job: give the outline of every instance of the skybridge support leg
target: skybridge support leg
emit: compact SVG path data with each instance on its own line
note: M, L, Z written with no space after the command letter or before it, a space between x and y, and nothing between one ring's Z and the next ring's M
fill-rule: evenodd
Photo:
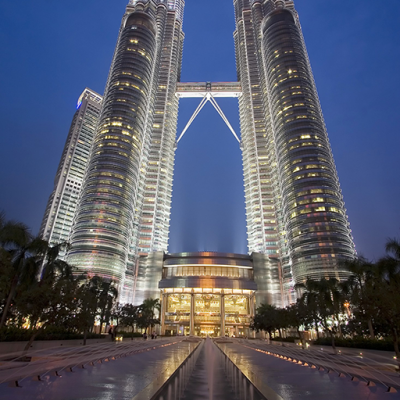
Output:
M180 143L179 142L190 126L199 113L207 102L208 100L211 103L220 116L234 136L236 140L240 143L240 140L237 135L235 131L229 122L227 118L211 93L207 93L202 99L200 103L189 120L179 137L176 143Z
M215 99L212 95L208 96L210 97L209 100L219 114L230 130L238 142L240 143L240 141L236 133L225 115L222 110L219 106Z
M200 103L189 120L187 124L181 134L177 140L177 143L180 143L179 142L192 123L199 113L206 103L208 101L207 96L204 96L201 101Z

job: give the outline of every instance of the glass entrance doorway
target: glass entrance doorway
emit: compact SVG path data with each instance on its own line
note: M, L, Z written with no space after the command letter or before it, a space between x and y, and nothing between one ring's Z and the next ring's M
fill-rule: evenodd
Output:
M220 335L220 327L215 325L199 325L195 326L195 335L204 337L208 336L213 337L219 337Z

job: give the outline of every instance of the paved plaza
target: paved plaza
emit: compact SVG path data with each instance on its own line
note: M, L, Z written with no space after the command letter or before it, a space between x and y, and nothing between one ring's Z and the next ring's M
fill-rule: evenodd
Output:
M400 393L386 393L386 387L378 384L372 387L367 386L365 382L359 380L353 381L348 377L341 377L336 373L329 373L325 370L314 369L301 365L257 351L246 343L237 341L230 343L221 343L220 346L246 375L252 376L254 381L265 385L275 392L276 399L295 400L317 399L326 400L362 400L400 399ZM400 378L397 374L398 383L400 387ZM252 345L256 348L262 348L262 346L256 346Z
M118 400L130 400L156 380L170 375L195 347L196 343L182 338L171 338L144 341L140 340L123 343L113 343L74 348L55 349L36 352L30 361L0 361L0 400L93 400L97 399ZM269 400L302 400L306 399L341 400L347 399L386 400L400 400L400 393L387 393L384 385L369 386L361 379L352 381L349 376L341 377L337 374L301 365L267 354L264 350L279 346L268 346L260 341L234 340L221 341L218 345L241 370L247 376L270 394ZM211 342L203 346L185 394L185 399L195 400L199 399L237 399L225 377L222 365L218 364L221 358L215 356L219 351ZM19 387L11 387L7 379L18 376ZM383 370L388 370L400 385L400 377L383 363ZM64 366L71 364L70 359L74 365L72 370ZM384 354L377 353L377 357L388 357ZM102 359L102 363L89 360ZM41 380L35 380L39 375Z
M18 381L21 387L10 387L8 383L0 384L0 399L15 400L96 400L101 399L114 400L130 400L162 374L169 371L173 372L188 355L193 343L174 338L173 340L158 340L143 342L134 342L131 346L136 353L115 359L109 358L109 361L97 362L93 365L87 364L81 369L78 364L72 371L68 369L58 370L59 377L52 371L42 376L41 381L36 381L34 375ZM54 356L48 351L45 357L49 357L47 363L54 363ZM4 372L0 370L0 380ZM105 345L107 354L109 344ZM114 347L118 350L118 342ZM128 345L124 350L129 351ZM90 347L85 348L87 352ZM82 348L75 349L75 352ZM137 344L141 345L139 349Z

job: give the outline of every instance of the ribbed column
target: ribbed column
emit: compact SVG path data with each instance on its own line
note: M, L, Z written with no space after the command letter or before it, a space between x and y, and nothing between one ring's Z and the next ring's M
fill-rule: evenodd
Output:
M195 323L194 325L195 319L195 296L192 292L191 296L190 315L190 335L194 335L195 333L195 328L194 330Z
M225 336L225 295L221 293L220 306L221 325L221 329L220 336L223 337Z
M256 302L255 295L254 293L250 295L248 300L249 302L249 308L250 318L254 318L254 317L256 313ZM255 338L256 336L256 332L253 330L252 330L249 336L251 335L251 337Z
M161 328L161 335L165 335L165 315L167 308L168 296L166 293L162 293L161 308L160 322Z

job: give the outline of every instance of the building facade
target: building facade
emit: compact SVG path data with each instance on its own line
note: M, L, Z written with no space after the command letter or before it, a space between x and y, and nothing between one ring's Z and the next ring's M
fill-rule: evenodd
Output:
M102 108L92 145L72 230L69 239L71 246L67 260L84 272L115 281L120 291L120 302L139 303L154 293L175 294L176 287L165 286L170 281L168 263L185 256L167 256L174 159L177 140L176 131L179 98L191 96L203 98L197 112L209 100L230 126L214 98L223 96L238 97L241 129L240 145L242 150L247 224L248 248L250 256L232 258L251 261L256 303L267 301L278 306L288 305L295 300L294 285L309 278L316 279L333 277L341 279L347 275L340 265L340 260L354 257L355 251L336 170L298 16L291 0L234 0L236 28L234 34L238 82L224 83L179 83L184 35L182 29L184 0L130 0L123 18L102 104ZM184 290L204 288L202 279L189 268Z
M185 253L164 255L162 271L162 277L159 283L162 298L161 323L161 334L173 335L178 334L202 336L249 336L250 332L249 327L251 319L254 315L256 302L255 296L257 287L254 277L252 257L247 255L230 254L209 252Z
M87 165L99 115L101 110L102 96L90 89L86 88L80 96L77 103L77 109L74 115L54 181L54 188L49 198L40 229L40 236L49 242L52 246L69 241L73 220L76 210L85 172ZM61 247L60 257L65 258L65 249Z
M347 276L347 272L339 265L341 260L355 257L355 251L334 161L298 16L293 1L277 0L234 0L236 29L234 34L238 76L242 86L242 94L239 101L249 251L262 252L280 260L282 273L284 304L294 301L293 286L306 280L334 277L340 280Z
M261 304L273 304L282 308L282 291L279 261L265 254L255 253L248 255L228 253L206 252L195 252L170 254L162 252L154 252L140 259L135 288L135 298L140 305L146 298L161 298L161 305L160 322L162 334L173 335L178 334L204 336L249 336L251 319L254 315L256 307Z
M183 1L165 1L157 0L142 1L130 0L123 18L104 96L103 106L96 133L71 237L71 249L68 255L68 261L85 272L113 280L119 288L121 301L133 302L133 288L140 255L148 254L154 251L166 251L168 239L178 101L175 95L175 86L179 79L183 40L182 26L183 10Z

